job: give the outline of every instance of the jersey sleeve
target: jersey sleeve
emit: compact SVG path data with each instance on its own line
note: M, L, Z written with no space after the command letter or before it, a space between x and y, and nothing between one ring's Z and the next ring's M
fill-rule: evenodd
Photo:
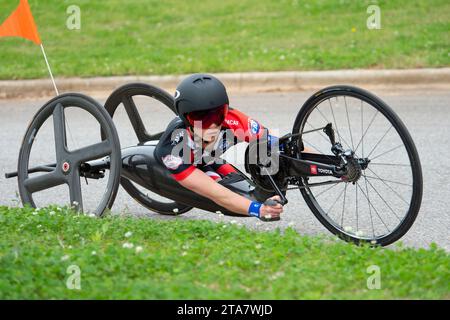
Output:
M177 145L182 145L184 138L178 138L179 140L174 142L174 141L168 139L165 141L161 141L161 145L157 149L158 153L157 154L163 165L167 168L171 175L175 180L180 181L186 178L194 171L196 167L192 163L193 158L192 154L187 154L185 157L183 153L184 149L182 148L176 148ZM185 150L190 152L190 149Z
M243 141L248 142L261 138L267 129L254 119L253 119L242 112L238 110L230 108L224 121L223 127L232 131L235 136L239 141Z
M171 175L175 180L179 181L183 180L189 176L195 169L196 168L195 166L191 164L187 164L183 163L183 161L182 157L177 156L170 154L169 154L162 157L162 161L165 166L169 171Z

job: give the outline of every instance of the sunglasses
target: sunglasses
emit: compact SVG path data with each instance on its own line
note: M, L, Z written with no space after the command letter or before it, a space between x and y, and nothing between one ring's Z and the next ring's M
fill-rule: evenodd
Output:
M225 104L217 108L211 110L199 111L188 113L186 117L189 122L192 126L199 127L201 124L202 129L208 129L212 124L216 124L218 126L222 124L225 118L228 111L228 106L229 105Z

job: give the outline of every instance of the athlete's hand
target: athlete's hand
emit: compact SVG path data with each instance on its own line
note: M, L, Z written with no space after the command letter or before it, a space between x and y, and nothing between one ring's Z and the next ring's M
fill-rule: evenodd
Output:
M283 211L283 206L279 203L278 202L274 205L270 205L264 204L261 206L260 213L260 219L264 219L271 220L277 219L277 221L280 217L280 215ZM272 197L266 200L281 201L281 199L278 195Z

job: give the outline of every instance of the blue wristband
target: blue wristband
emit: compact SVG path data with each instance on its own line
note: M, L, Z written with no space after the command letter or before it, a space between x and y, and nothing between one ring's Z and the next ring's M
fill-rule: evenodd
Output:
M248 211L249 215L260 218L260 211L262 204L262 203L254 201L250 204Z

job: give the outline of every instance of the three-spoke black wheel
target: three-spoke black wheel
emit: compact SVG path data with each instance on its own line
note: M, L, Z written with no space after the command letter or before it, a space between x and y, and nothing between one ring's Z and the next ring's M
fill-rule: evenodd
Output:
M119 139L114 125L109 115L101 105L91 98L81 94L71 93L61 95L47 102L37 113L32 120L25 134L19 154L18 169L18 183L20 196L23 204L28 204L33 207L37 207L32 195L41 191L65 184L69 186L70 202L65 203L79 211L83 211L83 198L80 180L80 166L87 161L109 157L109 174L106 189L96 208L92 213L101 217L106 208L110 209L115 199L118 188L121 169L121 152ZM65 110L70 107L82 109L94 117L100 126L103 137L102 141L74 150L69 150L67 144L67 136ZM51 118L53 126L56 163L43 165L33 169L29 166L31 150L36 137L44 122ZM37 171L46 173L35 175Z
M155 100L170 110L175 114L173 96L161 89L157 87L141 83L132 83L121 86L110 95L105 104L105 108L111 117L113 118L119 106L123 106L129 119L139 144L156 143L164 132L159 132L149 133L138 110L137 104L138 98L147 97ZM120 177L120 183L127 193L142 205L151 210L166 215L178 215L188 211L193 208L167 199L164 199L160 196L152 196L150 192L142 191L126 177ZM151 114L157 111L149 109L145 111Z
M407 129L395 112L379 98L364 90L349 86L333 86L321 90L312 96L303 106L299 112L293 128L293 133L302 133L298 138L300 148L304 146L310 152L332 155L330 140L320 128L329 123L333 126L337 141L352 156L347 166L351 175L340 179L320 176L301 179L302 185L300 191L307 204L317 218L328 230L346 240L358 243L367 242L376 245L387 245L401 238L411 227L420 209L423 188L421 164L415 145ZM365 163L364 169L357 163Z

